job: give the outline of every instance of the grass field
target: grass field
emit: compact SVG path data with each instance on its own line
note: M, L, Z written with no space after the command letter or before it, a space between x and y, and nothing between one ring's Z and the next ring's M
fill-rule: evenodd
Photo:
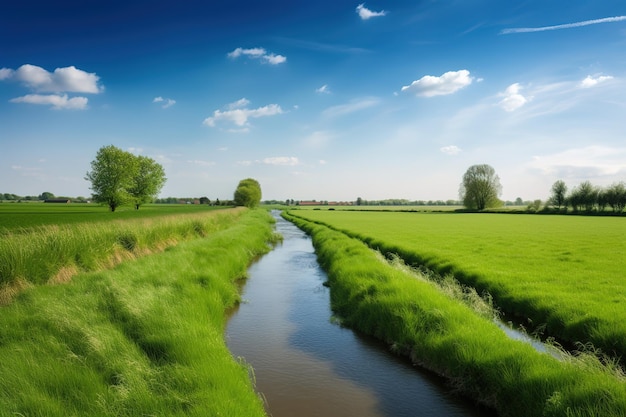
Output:
M0 416L227 416L264 416L263 402L254 391L247 366L233 359L224 342L225 311L240 299L236 280L245 277L248 265L255 257L269 249L268 242L275 239L271 227L271 218L263 209L243 212L219 230L207 230L206 236L181 243L165 251L130 262L125 262L110 270L77 275L69 284L36 286L21 291L11 303L0 308Z
M380 339L389 344L392 350L410 357L413 362L439 373L461 392L473 399L496 409L501 417L614 417L626 415L626 388L624 376L619 367L602 365L593 355L582 354L576 357L565 355L559 360L546 353L541 353L526 343L511 339L498 327L491 316L459 300L456 295L418 274L388 263L361 241L346 234L293 215L303 213L293 211L284 215L312 235L318 259L327 272L333 311L343 324Z
M105 206L89 203L52 204L39 202L17 203L6 203L0 203L0 236L7 231L46 225L59 225L116 220L127 220L132 219L158 217L170 215L185 214L209 211L224 208L219 206L176 204L152 204L142 205L139 211L130 206L123 206L112 212Z
M442 274L451 273L464 283L491 294L499 308L508 314L522 319L527 327L543 329L547 335L569 342L590 342L607 354L620 358L626 357L626 286L624 267L626 259L626 219L609 217L551 216L534 216L501 214L385 213L301 210L293 213L308 219L324 223L358 238L374 248L398 254L410 264L423 265Z

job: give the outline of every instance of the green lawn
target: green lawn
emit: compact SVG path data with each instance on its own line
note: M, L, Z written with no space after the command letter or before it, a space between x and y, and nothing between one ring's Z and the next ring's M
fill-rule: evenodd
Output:
M395 252L412 264L421 264L440 273L452 273L461 281L492 294L500 308L507 313L524 319L527 326L535 328L545 326L546 333L569 342L591 342L605 352L622 358L626 356L626 274L624 268L626 257L626 219L614 217L559 216L495 214L391 213L301 210L293 213L311 220L322 222L367 242L371 246L387 252Z

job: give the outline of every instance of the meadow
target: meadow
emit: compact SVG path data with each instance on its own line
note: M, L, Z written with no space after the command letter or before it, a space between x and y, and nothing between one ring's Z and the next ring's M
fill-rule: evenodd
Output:
M626 284L624 280L624 265L626 249L626 220L618 217L552 216L500 214L365 212L301 210L293 213L306 219L322 223L356 238L385 253L395 253L411 265L421 265L442 275L451 274L460 281L492 296L498 308L510 318L517 320L530 330L535 330L572 347L580 343L616 358L626 358Z
M460 392L496 410L503 417L570 416L583 417L626 416L626 384L621 368L610 363L602 363L592 354L564 355L561 360L536 350L528 344L509 338L495 323L492 315L469 305L423 276L387 262L361 240L336 229L347 226L349 216L359 217L360 213L322 213L310 211L291 211L283 215L312 235L319 262L327 272L333 310L343 324L384 341L396 352L410 357L412 361L445 377ZM398 214L371 213L368 222L371 232L379 232L382 222L377 216L386 216L388 222ZM332 228L308 219L314 219L332 224ZM410 218L401 217L406 224ZM439 215L446 218L457 215Z
M263 210L239 210L221 215L204 213L209 222L220 222L220 227L202 229L202 233L190 232L194 237L158 253L121 263L111 269L79 274L63 285L32 285L16 294L11 302L0 308L0 415L39 416L242 416L265 416L263 402L254 391L248 366L232 357L224 341L225 310L239 302L238 280L244 278L250 261L270 249L269 243L277 240L271 228L272 218ZM85 232L101 231L84 224ZM130 227L141 229L149 227L143 224ZM159 228L162 219L150 225ZM111 228L114 222L104 222ZM203 222L195 217L192 222ZM37 257L29 262L38 263Z
M233 224L241 213L242 209L225 209L217 210L193 205L152 206L145 209L109 212L103 207L91 205L58 205L30 203L26 204L1 204L0 251L0 304L8 302L15 293L30 285L66 282L78 273L109 268L125 260L133 259L150 253L159 252L180 242L204 236Z

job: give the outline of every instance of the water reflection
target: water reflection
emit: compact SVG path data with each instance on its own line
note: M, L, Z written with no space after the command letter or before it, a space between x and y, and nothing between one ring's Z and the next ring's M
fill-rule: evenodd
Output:
M327 277L317 263L311 240L292 224L278 217L276 230L284 236L284 243L249 268L249 278L242 295L246 302L240 306L229 322L226 335L229 346L235 356L242 356L254 369L258 391L266 398L268 412L274 417L293 416L305 417L316 416L408 417L425 416L453 417L491 415L452 395L438 379L413 367L410 363L389 353L386 348L376 341L360 336L349 330L332 323L328 289L322 285Z

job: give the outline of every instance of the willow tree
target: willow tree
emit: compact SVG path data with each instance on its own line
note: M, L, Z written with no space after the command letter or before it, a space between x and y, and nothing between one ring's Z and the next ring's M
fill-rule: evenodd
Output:
M260 184L255 180L251 178L248 178L240 181L234 193L234 199L235 205L239 206L243 206L251 208L258 206L260 203L262 194Z
M502 203L499 198L502 190L499 178L494 169L490 165L484 164L470 166L463 176L459 191L460 198L466 208L476 210L482 210L486 208L499 207Z

